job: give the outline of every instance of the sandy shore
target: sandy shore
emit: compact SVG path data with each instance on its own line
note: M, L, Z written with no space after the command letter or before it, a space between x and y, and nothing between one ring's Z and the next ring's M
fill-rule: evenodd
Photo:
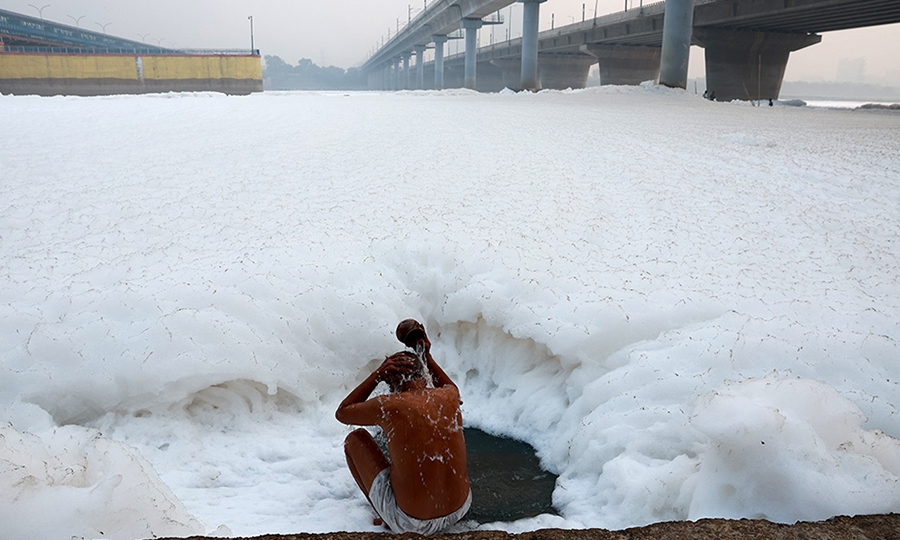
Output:
M837 517L826 521L813 523L803 522L792 525L777 524L761 520L739 520L707 519L694 522L677 522L659 523L644 527L615 531L600 529L573 530L547 529L513 535L502 531L474 531L465 533L433 535L435 540L900 540L900 514L849 517ZM421 536L416 534L395 535L387 533L355 532L337 532L318 534L265 535L252 538L256 540L388 540L392 538L413 538ZM186 540L201 540L209 537L191 537Z

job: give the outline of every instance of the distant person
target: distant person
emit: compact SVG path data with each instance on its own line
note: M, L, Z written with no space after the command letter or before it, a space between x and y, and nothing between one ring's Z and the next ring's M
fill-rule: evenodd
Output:
M407 319L399 324L396 331L397 339L417 352L403 351L387 357L382 364L345 398L336 411L336 419L345 424L381 427L387 436L388 457L383 453L369 432L361 428L350 433L345 440L344 447L348 465L355 480L381 519L395 533L412 532L425 535L440 531L458 522L468 512L472 498L466 466L466 452L458 388L432 358L428 339L423 326L415 320ZM382 380L391 389L389 394L368 398Z
M716 95L715 91L712 91L709 96L709 99L712 101L716 101Z
M702 96L705 99L709 99L709 94L708 90L705 90Z
M772 99L769 99L768 102L768 104L771 108L774 104Z

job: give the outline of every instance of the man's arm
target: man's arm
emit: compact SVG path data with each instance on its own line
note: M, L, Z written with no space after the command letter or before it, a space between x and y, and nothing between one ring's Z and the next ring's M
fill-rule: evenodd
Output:
M456 387L455 383L451 379L434 360L430 353L426 348L425 356L427 360L427 365L432 374L432 379L435 386L437 388L445 386L451 386Z
M414 368L412 361L404 353L397 353L389 357L342 401L335 414L337 420L345 424L358 425L376 425L381 416L381 410L377 403L367 400L378 384L387 378L401 374L410 374Z

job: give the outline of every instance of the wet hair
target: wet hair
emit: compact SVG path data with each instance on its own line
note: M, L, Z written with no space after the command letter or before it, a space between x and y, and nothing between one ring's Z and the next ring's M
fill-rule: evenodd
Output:
M410 351L401 351L394 354L400 354L414 361L415 371L407 375L402 375L398 374L394 375L389 379L385 380L392 392L399 391L403 384L409 381L417 379L423 379L428 387L433 387L433 383L430 371L427 368L426 363L424 358Z

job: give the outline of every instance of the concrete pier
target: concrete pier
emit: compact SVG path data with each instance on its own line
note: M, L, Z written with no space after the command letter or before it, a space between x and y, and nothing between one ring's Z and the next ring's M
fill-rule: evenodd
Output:
M467 18L462 20L461 24L461 28L465 30L465 79L464 84L465 88L475 90L477 87L476 73L477 69L477 32L483 25L482 19Z
M400 90L410 90L410 59L411 55L407 53L402 56L402 65L403 63L402 73L400 81Z
M520 89L536 90L541 88L538 69L538 37L540 4L546 0L519 0L523 5L523 26L521 68Z
M687 82L688 65L693 24L694 0L666 0L662 39L662 46L659 77L659 83L671 87L686 88Z
M740 100L765 100L778 98L790 53L820 42L821 36L814 34L801 34L753 32L712 29L696 29L695 40L705 48L707 87L709 94L715 93L716 99L721 101Z
M434 90L443 90L444 86L444 45L448 39L446 35L437 34L432 36L435 48L434 70Z
M657 47L618 45L587 45L582 47L583 51L596 57L599 64L600 85L636 85L649 80L655 81L659 78L660 68L661 49Z
M416 84L415 88L418 90L424 89L424 52L426 48L424 45L418 45L414 48L416 60Z

